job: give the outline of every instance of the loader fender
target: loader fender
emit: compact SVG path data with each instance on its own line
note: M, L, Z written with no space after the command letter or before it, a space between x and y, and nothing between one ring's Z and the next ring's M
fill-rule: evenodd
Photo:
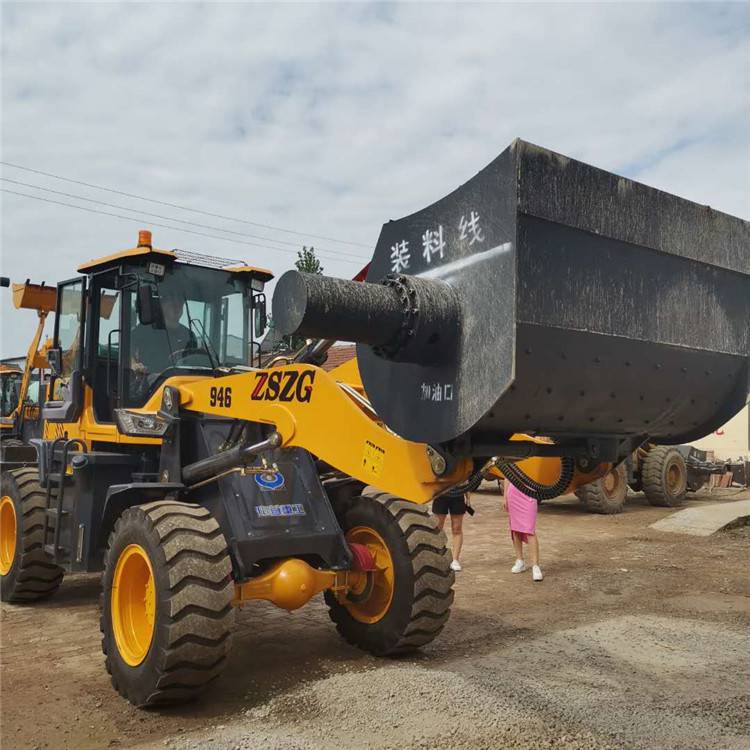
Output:
M98 534L101 548L105 546L116 521L126 509L133 506L177 496L184 489L184 485L180 483L133 483L109 486L102 513L102 522Z

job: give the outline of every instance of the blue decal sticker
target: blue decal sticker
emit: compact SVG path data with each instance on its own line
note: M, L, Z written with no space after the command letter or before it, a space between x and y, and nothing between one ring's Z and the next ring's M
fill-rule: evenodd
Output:
M255 506L255 510L259 517L279 517L302 516L307 515L303 504L292 504L290 505L279 505Z
M285 482L283 474L280 472L272 472L264 472L254 475L255 482L261 489L268 490L279 490L284 486Z

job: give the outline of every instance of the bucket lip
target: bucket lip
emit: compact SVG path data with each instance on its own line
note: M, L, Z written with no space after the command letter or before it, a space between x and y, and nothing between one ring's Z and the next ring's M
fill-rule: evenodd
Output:
M500 160L511 157L515 165L517 188L515 198L517 212L556 222L597 234L750 276L750 221L568 156L517 136L502 152L472 177L425 207L390 222L410 221L437 208L442 202L459 195L467 183L496 168ZM587 191L586 200L580 200L580 188L593 183L595 187ZM642 217L644 205L648 207L649 221L632 221L633 217Z
M750 276L750 221L676 195L517 138L512 145L516 154L518 173L518 212L591 232L600 236L623 241L701 263Z

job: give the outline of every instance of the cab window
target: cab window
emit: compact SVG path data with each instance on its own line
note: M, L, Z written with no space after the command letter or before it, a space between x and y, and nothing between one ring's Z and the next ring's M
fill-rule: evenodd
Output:
M54 384L54 400L64 400L71 376L76 368L80 346L82 298L83 290L83 279L60 287L60 299L58 305L59 310L56 323L57 337L57 344L61 350L61 371Z

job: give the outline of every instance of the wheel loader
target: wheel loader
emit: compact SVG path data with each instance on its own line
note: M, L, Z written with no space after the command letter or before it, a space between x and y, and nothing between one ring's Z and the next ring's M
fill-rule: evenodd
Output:
M58 285L54 339L47 356L53 373L37 467L5 472L0 507L0 586L4 601L30 601L54 593L66 571L102 571L102 645L115 690L139 707L195 698L227 665L236 608L262 598L292 611L322 592L337 631L346 641L377 655L399 654L432 642L448 621L454 581L444 537L424 507L433 497L461 486L477 471L498 467L511 482L542 500L570 490L604 474L650 435L663 441L714 428L745 403L748 391L748 225L517 140L483 171L435 205L383 227L364 282L287 272L277 281L273 315L281 332L310 339L291 362L258 362L254 346L265 323L264 287L272 273L246 264L153 247L150 233L142 232L137 247L82 264L78 276ZM334 339L357 342L362 389L349 384L346 372L326 372L317 365ZM725 295L721 309L701 311L720 338L693 326L689 293ZM686 294L632 297L631 290L660 282ZM657 371L645 394L630 358ZM600 304L614 296L600 285L625 282L617 310Z
M56 288L43 284L33 284L28 280L24 283L12 285L13 303L17 309L31 309L36 311L38 318L37 326L28 349L23 370L2 366L0 377L2 384L2 415L0 419L0 462L4 469L14 466L36 463L36 450L30 446L29 440L40 437L41 423L41 407L45 393L45 370L49 368L44 347L41 343L48 315L55 310ZM11 287L8 277L1 277L0 287Z

